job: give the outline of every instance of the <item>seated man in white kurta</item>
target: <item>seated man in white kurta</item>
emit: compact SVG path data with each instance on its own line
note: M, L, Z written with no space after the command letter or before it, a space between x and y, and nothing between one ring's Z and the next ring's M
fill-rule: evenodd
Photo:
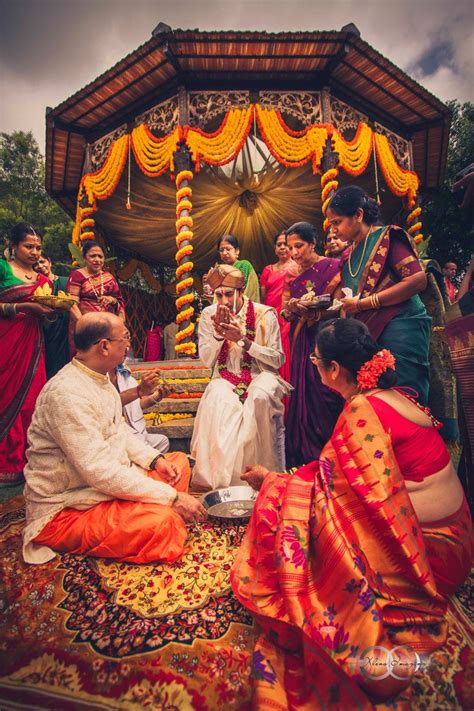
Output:
M199 326L199 355L204 364L213 370L212 377L199 405L191 445L191 453L196 461L193 477L193 486L205 489L243 484L240 477L247 466L261 464L272 470L285 470L283 412L282 398L292 389L279 375L278 370L285 361L275 309L251 301L243 295L244 276L237 268L227 265L218 265L209 272L207 282L214 291L216 303L203 310Z

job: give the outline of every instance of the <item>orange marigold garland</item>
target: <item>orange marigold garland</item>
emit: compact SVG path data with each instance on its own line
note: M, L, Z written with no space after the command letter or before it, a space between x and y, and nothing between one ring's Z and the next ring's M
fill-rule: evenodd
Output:
M386 182L392 192L399 197L407 197L409 210L414 208L416 203L416 197L419 187L419 179L415 172L403 169L397 163L392 150L387 136L375 133L374 138L377 157L377 161L383 173Z
M421 214L422 210L420 206L416 206L408 215L406 221L408 234L412 237L417 247L424 241L424 236L422 232L422 223L420 219Z
M323 227L324 232L329 231L329 222L326 216L327 209L330 201L339 184L338 179L339 172L338 168L332 168L321 175L321 186L322 190L321 199L322 199Z
M372 130L366 123L360 122L355 135L351 141L346 141L335 128L333 130L331 138L333 150L339 154L339 166L343 168L348 174L355 177L364 173L370 160L372 149Z
M190 213L192 209L191 197L192 191L187 186L181 187L183 182L192 180L194 174L189 170L183 170L178 173L175 180L176 188L176 200L177 204L176 213L177 217L176 224L176 243L177 247L176 260L177 264L176 275L177 280L176 289L178 296L176 302L177 314L176 319L179 329L176 335L176 350L179 354L196 355L196 344L191 340L196 326L191 321L195 311L191 303L193 299L193 293L181 293L192 289L194 280L190 274L194 265L190 259L193 249L191 242L193 238L193 221Z
M245 109L231 108L226 114L219 128L214 133L207 133L202 130L186 126L183 130L183 138L189 148L197 173L200 169L201 161L213 165L223 165L235 159L240 152L248 136L252 124L253 114L253 105Z

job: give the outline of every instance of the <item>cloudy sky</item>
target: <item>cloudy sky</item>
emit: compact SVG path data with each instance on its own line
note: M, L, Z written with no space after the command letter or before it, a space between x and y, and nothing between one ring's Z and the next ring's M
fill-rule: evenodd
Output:
M45 106L55 106L96 77L149 38L154 27L161 21L174 28L211 30L219 29L284 31L307 30L338 30L351 21L357 25L363 38L441 99L474 100L474 57L473 36L474 2L469 0L281 0L0 0L0 131L32 130L44 151Z

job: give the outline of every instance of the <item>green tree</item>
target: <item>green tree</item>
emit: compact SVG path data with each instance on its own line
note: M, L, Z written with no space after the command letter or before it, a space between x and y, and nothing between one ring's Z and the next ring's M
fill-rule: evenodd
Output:
M426 236L431 236L429 247L429 256L437 260L441 265L447 261L455 261L461 270L468 264L472 248L468 235L473 227L473 210L459 208L453 196L452 187L456 174L474 161L474 103L448 102L453 111L453 119L450 133L445 180L441 186L426 197L423 206L423 231Z
M28 221L44 236L44 247L54 263L70 264L71 260L68 245L71 239L71 233L73 224L68 215L48 196L44 187L44 160L32 132L15 131L10 134L0 133L0 235L6 243L13 225L21 221ZM68 273L69 267L58 268L58 273Z

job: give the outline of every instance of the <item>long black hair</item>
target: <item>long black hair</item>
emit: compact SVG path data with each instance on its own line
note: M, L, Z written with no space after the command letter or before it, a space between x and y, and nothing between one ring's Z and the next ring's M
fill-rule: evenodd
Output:
M320 330L316 339L316 345L324 367L328 369L332 360L347 370L355 381L360 368L380 350L381 346L372 338L366 325L356 319L334 319L323 326ZM397 380L395 370L388 369L378 377L377 387L387 389L394 386Z
M351 217L355 215L358 209L363 210L363 219L364 223L370 226L381 223L381 219L379 207L376 201L372 198L360 187L352 185L339 188L331 199L328 208L337 215Z

